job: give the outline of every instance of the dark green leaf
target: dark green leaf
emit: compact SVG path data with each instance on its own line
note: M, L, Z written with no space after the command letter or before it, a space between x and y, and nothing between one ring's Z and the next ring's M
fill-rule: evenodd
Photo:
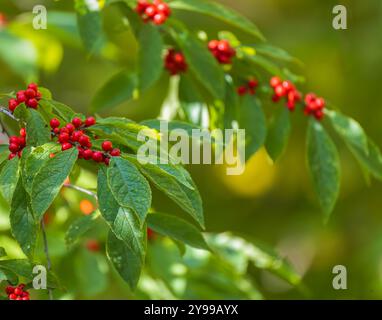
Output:
M202 233L195 227L191 224L186 221L175 216L164 214L157 213L153 214L148 214L147 221L148 227L157 232L161 234L169 237L175 240L179 241L196 248L202 249L209 250L209 248L203 237Z
M95 53L99 53L103 46L105 41L103 30L102 17L100 12L96 11L88 11L90 12L78 13L77 16L77 21L79 33L85 48L91 54Z
M246 129L245 135L246 139L245 143L246 145L245 156L246 161L254 154L255 154L264 143L267 135L266 120L259 100L250 95L243 96L243 98L240 110L240 119L239 123L240 129Z
M73 148L59 153L54 157L48 160L40 170L33 180L31 196L32 203L32 207L36 220L40 220L46 211L50 206L59 192L65 180L69 175L78 157L78 149Z
M111 159L110 164L107 170L107 181L113 195L119 204L120 206L133 209L138 216L141 226L144 222L148 211L151 205L151 190L149 184L136 167L132 163L125 159L117 157Z
M137 87L137 75L125 70L113 76L103 87L99 89L94 98L92 102L92 111L98 111L104 109L109 109L117 106L122 103L131 99L134 95L134 93Z
M202 0L176 0L170 3L171 8L176 9L186 10L193 11L208 15L221 20L236 27L257 37L262 40L264 40L263 36L257 27L248 19L239 14L232 10L220 4L213 2Z
M267 44L258 44L254 46L254 47L258 53L276 59L283 61L290 62L300 62L299 60L292 56L286 51L283 49Z
M13 194L17 184L17 182L19 178L19 161L18 157L16 157L11 160L8 160L3 167L0 174L0 191L5 200L10 204L12 199Z
M139 256L143 263L145 255L146 247L146 233L141 226L138 218L132 209L120 206L114 197L107 182L106 170L100 168L98 175L98 191L99 207L103 217L109 225L112 231L118 239L123 241L134 253L138 258Z
M290 111L286 108L281 108L277 115L274 118L270 124L266 142L266 149L270 157L275 161L281 156L285 149L287 145L289 138L291 129L290 116Z
M21 179L20 179L15 190L11 205L10 216L11 229L13 235L20 245L21 248L27 257L31 260L33 259L34 252L36 245L37 236L38 230L38 225L35 220L30 206L30 199L28 194L24 188Z
M307 156L308 164L312 178L314 187L319 199L320 204L325 215L325 220L327 221L330 214L333 210L338 197L340 186L340 166L338 152L333 142L321 124L317 121L311 119L308 130L307 139Z
M4 248L2 247L0 247L0 258L7 256L7 254Z
M142 91L152 86L160 77L162 73L163 69L163 65L162 52L164 44L161 35L159 31L156 27L151 24L145 24L140 31L138 40L140 49L139 54L139 86Z
M143 263L140 256L137 256L135 252L123 241L119 240L110 230L107 242L107 255L109 259L112 263L120 275L129 285L134 291L138 283L142 268L143 268Z

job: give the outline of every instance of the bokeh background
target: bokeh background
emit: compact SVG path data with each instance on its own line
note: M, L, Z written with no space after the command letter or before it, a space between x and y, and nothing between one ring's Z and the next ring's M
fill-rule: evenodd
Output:
M247 165L246 171L242 176L226 177L224 168L216 166L189 166L203 198L208 232L221 232L229 230L255 238L267 243L288 259L303 277L306 291L296 290L265 272L252 270L265 298L287 299L304 298L335 299L355 298L382 299L382 184L376 181L367 183L355 160L340 141L335 140L340 151L343 175L340 199L328 224L324 225L311 185L305 163L305 140L306 122L303 116L295 115L293 131L287 151L278 163L272 165L263 151L255 155ZM380 85L382 81L382 4L381 0L355 1L341 1L348 9L348 30L336 30L332 28L332 9L339 1L319 0L234 0L218 0L245 15L256 23L270 43L285 49L305 63L303 67L293 67L295 72L305 75L304 91L315 91L362 124L372 139L382 146L381 124L382 116L382 103L380 97ZM57 11L73 12L73 1L56 1L0 0L0 12L4 12L10 22L14 19L20 22L18 33L37 44L38 52L29 52L27 47L0 44L0 93L24 87L25 73L32 79L39 73L38 82L52 91L56 100L61 101L86 114L93 96L106 80L123 67L135 65L137 45L128 32L114 33L119 28L113 10L107 9L105 20L108 34L113 36L113 44L100 56L90 56L82 49L79 39L72 36L70 16L58 15ZM129 102L113 110L107 111L103 115L122 115L137 121L157 117L167 89L162 80L138 101ZM22 26L35 4L44 4L48 9L48 31L35 31L29 26ZM183 14L184 21L195 29L206 29L211 35L225 26L205 16L193 20L191 15ZM332 270L335 265L345 265L348 272L348 290L337 291L332 288ZM161 211L175 212L178 208L159 194L154 194L154 206ZM120 289L111 283L97 298L113 298L120 294ZM19 54L26 62L12 68L3 61ZM2 241L7 237L6 211L0 215ZM73 195L75 200L68 210L78 213L81 196ZM244 42L253 40L235 29L231 29ZM50 28L50 16L58 25L67 27L63 33L57 26ZM32 62L37 59L40 71L36 73ZM79 262L78 269L92 268ZM66 250L57 243L57 250ZM65 217L67 212L57 216Z

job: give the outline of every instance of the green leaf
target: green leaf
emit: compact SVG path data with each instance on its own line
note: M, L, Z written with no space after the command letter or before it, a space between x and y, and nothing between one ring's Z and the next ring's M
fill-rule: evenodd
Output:
M156 130L161 132L162 134L172 132L170 131L181 129L186 131L188 136L192 137L192 130L201 130L201 127L196 125L181 121L176 120L170 121L161 120L157 119L149 119L151 120L146 120L141 122L141 124L148 127ZM162 123L162 128L161 126Z
M32 149L25 159L23 165L22 172L22 176L25 189L31 195L33 181L35 177L40 170L44 165L50 158L50 153L55 153L60 151L60 146L56 143L51 142Z
M276 59L287 62L297 62L301 64L299 60L292 56L286 51L285 50L268 44L265 44L261 43L263 44L258 44L254 46L257 52L263 55Z
M142 268L143 268L143 263L140 256L137 256L135 252L123 241L119 240L114 234L111 230L108 237L106 249L108 258L112 263L119 274L129 285L134 291L138 283Z
M65 241L67 245L67 246L71 246L77 242L81 236L82 236L94 226L95 226L97 219L99 215L94 213L90 215L84 215L79 218L78 218L72 222L67 231L65 235Z
M8 260L0 260L0 270L7 270L12 272L28 280L32 282L36 275L33 271L34 266L36 265L25 259L12 259ZM55 274L50 271L47 274L47 288L60 288L60 285Z
M368 148L368 139L363 129L358 122L350 118L335 111L327 111L326 114L328 115L332 125L335 130L344 140L350 147L360 150L366 155L369 153Z
M213 2L202 0L176 0L170 3L170 8L176 9L192 11L208 15L227 23L244 31L251 34L259 39L264 40L263 36L257 27L250 20L236 12L220 4Z
M103 31L103 26L101 13L97 11L89 11L82 13L77 13L77 21L79 33L85 48L90 54L99 53L105 43L105 39Z
M114 197L107 182L106 169L100 169L98 175L98 196L99 208L103 217L109 225L112 231L119 240L121 240L134 252L135 256L139 257L143 263L146 251L146 231L142 229L139 219L133 211L129 208L120 206ZM146 228L145 224L143 227Z
M184 243L190 246L201 249L209 250L209 248L203 237L202 233L194 226L186 221L175 216L164 214L158 213L153 214L148 214L147 221L148 227L157 232L161 234L169 237L173 239Z
M0 176L0 191L5 200L10 204L17 184L17 182L19 178L19 161L18 157L16 157L11 160L7 161L1 171Z
M256 54L254 55L246 55L247 60L253 64L257 67L260 67L264 69L264 70L272 75L281 75L282 73L278 65L267 59L262 56Z
M0 267L0 282L5 281L11 282L9 283L16 286L19 282L18 276L14 273L12 271L5 269L1 269ZM1 297L0 300L3 300Z
M291 129L290 116L290 111L286 108L281 108L277 115L274 118L270 124L268 133L266 141L266 149L270 157L275 161L281 156L285 149L287 145L289 138Z
M148 211L151 205L151 190L149 184L136 167L132 163L125 159L118 157L111 158L110 164L107 170L107 181L113 195L119 204L120 206L133 209L136 214L142 226L144 222Z
M0 247L0 258L2 258L6 256L7 256L7 254L4 248L2 247Z
M183 168L179 166L177 169L183 171L182 175L193 189L191 189L179 181L179 176L174 174L173 170L167 165L157 165L149 163L145 164L139 163L139 168L146 177L160 190L175 202L193 218L197 221L202 228L204 228L204 218L202 200L195 184L187 171Z
M1 165L8 159L10 153L8 149L9 147L9 145L7 145L3 144L5 145L0 145L0 167L1 169Z
M28 194L24 188L21 180L19 180L12 200L10 214L10 220L12 233L13 235L20 245L21 248L27 257L31 260L33 259L34 252L36 245L37 236L38 232L38 225L35 220L30 206L30 199Z
M245 158L246 162L253 154L255 154L264 143L266 139L267 132L265 115L264 114L259 100L250 95L243 96L243 98L240 109L240 118L239 123L240 129L246 129L246 142L245 140L246 147L246 151Z
M78 149L74 148L59 153L54 157L48 160L42 167L33 180L31 196L32 207L36 220L40 220L46 211L50 206L59 192L65 180L69 175L78 157Z
M186 58L186 60L189 65L190 70L205 88L211 93L214 98L223 100L224 96L225 85L224 84L224 71L213 56L209 51L206 45L199 41L196 37L185 31L177 34L176 40L181 48Z
M91 109L93 111L100 111L100 110L113 108L128 100L132 99L137 86L137 78L136 74L123 70L114 76L103 85L97 92L92 102Z
M314 187L319 199L320 204L325 215L325 220L327 221L330 214L333 210L339 194L340 184L340 166L338 152L333 142L321 124L311 118L309 125L307 137L307 159Z
M160 77L162 73L163 69L163 62L162 53L164 45L159 29L151 24L145 24L140 31L138 40L139 44L139 86L142 91L152 86Z
M64 104L56 101L44 99L43 99L41 100L40 101L40 106L41 104L44 109L50 109L60 118L66 122L70 122L74 116L76 114L75 113L71 108Z

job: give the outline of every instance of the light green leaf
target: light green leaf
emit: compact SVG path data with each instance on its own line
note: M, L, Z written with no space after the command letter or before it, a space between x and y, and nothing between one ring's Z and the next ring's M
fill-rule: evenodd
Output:
M265 56L266 56L283 61L288 62L297 62L300 64L302 63L297 59L289 54L288 52L283 49L267 44L265 44L261 43L254 46L257 52Z
M90 11L82 13L77 13L77 22L79 33L85 48L90 54L99 53L103 46L105 42L105 37L103 31L103 26L101 13L97 11Z
M34 252L36 245L38 230L38 225L35 220L30 206L30 199L28 194L25 190L22 183L21 179L20 179L15 190L12 200L10 214L10 218L11 230L13 235L20 245L21 248L27 257L31 260L33 259Z
M194 36L184 30L183 32L177 33L176 40L181 48L185 56L190 68L190 70L200 82L211 93L214 98L222 100L224 97L225 84L224 86L224 71L213 56L209 51L206 45L205 45Z
M6 256L7 256L7 254L4 248L2 247L0 247L0 258L2 258Z
M107 170L107 181L113 195L119 204L120 206L132 209L136 213L141 225L143 225L148 211L151 205L151 190L147 181L133 164L127 160L119 157L115 157L111 159L110 164Z
M213 2L202 0L176 0L170 3L171 8L176 9L192 11L198 12L204 14L209 15L215 18L223 21L246 32L251 34L259 39L264 40L263 36L257 27L250 20L236 12L220 4Z
M242 103L240 109L240 118L239 123L240 129L245 129L246 142L246 151L245 160L247 160L254 154L255 154L264 143L266 138L267 133L266 120L259 100L250 95L247 95L243 97Z
M273 119L270 125L269 124L269 129L266 141L266 149L270 157L275 161L281 156L285 149L287 145L289 138L291 129L290 116L290 111L286 108L281 108L277 115Z
M136 74L123 70L114 76L103 85L103 87L98 90L92 102L91 107L92 111L99 111L103 109L109 109L117 106L126 101L130 100L134 95L134 93L137 87L137 78Z
M260 67L264 69L264 70L272 75L281 75L282 73L278 65L264 57L256 54L254 55L246 55L247 60L253 64L257 67Z
M98 198L100 211L103 217L109 225L112 231L118 239L123 241L143 262L144 260L146 248L146 231L142 229L138 218L132 209L120 206L114 197L107 182L106 170L100 168L98 175ZM143 228L146 228L145 224Z
M350 118L335 111L329 111L331 110L325 112L331 121L331 123L336 132L339 134L350 147L360 150L367 155L368 153L368 139L363 129L358 122Z
M169 237L177 241L183 242L188 245L197 248L201 249L210 250L202 234L196 227L184 220L175 216L164 214L158 213L153 214L148 214L147 221L148 227L157 232L161 234Z
M56 143L51 142L32 149L26 157L23 164L22 173L22 177L24 186L26 191L31 195L33 181L35 177L40 170L44 165L50 158L50 153L55 153L60 151L60 146Z
M151 24L145 24L140 31L138 40L139 44L139 86L142 91L152 86L160 77L164 68L162 54L163 48L164 46L161 34L157 28Z
M0 174L0 191L5 200L10 204L17 184L17 182L19 178L19 161L18 157L16 157L11 160L8 160L3 167Z
M71 246L79 240L81 236L82 236L94 226L95 226L97 219L99 216L99 214L94 213L90 215L84 215L79 218L78 218L72 222L67 231L65 235L65 241L67 245L67 246Z
M138 167L142 172L157 188L163 192L191 216L194 220L198 222L201 227L204 228L204 218L202 202L199 192L189 173L183 168L179 166L177 169L183 171L182 175L193 189L190 188L179 181L178 178L173 175L169 169L165 170L166 165L159 166L151 163L143 164L138 163Z
M140 256L136 255L136 254L125 242L120 240L110 231L108 236L107 245L106 249L108 258L112 263L119 274L129 285L134 291L138 283L141 272L143 267L143 263Z
M78 156L78 149L73 148L59 153L54 157L48 160L42 167L33 180L31 196L32 207L36 220L40 220L46 211L50 206L59 192L65 180L69 175L74 166Z
M53 100L42 99L41 101L40 99L40 105L49 110L50 109L60 118L66 122L70 122L74 116L76 114L75 113L71 108L64 104Z
M334 144L322 125L317 121L311 119L309 125L307 137L307 159L314 187L319 199L320 204L325 215L325 221L328 221L330 215L333 210L339 194L340 184L340 164L337 150Z

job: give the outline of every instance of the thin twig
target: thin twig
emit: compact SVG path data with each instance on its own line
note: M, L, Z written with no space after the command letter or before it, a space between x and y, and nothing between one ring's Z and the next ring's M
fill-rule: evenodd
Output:
M45 228L45 224L43 218L41 221L41 228L43 237L44 249L45 257L46 255L47 265L48 271L50 271L52 266L51 259L50 259L48 243ZM51 288L48 288L49 298L49 300L53 300L53 293Z
M64 184L64 188L65 187L76 190L83 193L88 195L98 200L97 194L89 190L75 185L69 184Z
M0 106L0 112L6 115L16 121L19 121L19 119L14 116L8 109L2 106Z

